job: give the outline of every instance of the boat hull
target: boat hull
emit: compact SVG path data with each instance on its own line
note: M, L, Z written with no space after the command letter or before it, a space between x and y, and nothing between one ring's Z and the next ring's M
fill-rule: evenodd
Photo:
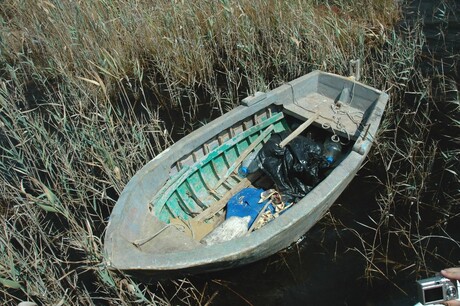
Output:
M287 247L298 240L324 215L354 177L368 154L378 128L388 97L385 93L343 77L317 71L302 77L267 93L261 93L243 100L242 105L187 136L159 155L143 167L127 184L112 212L107 229L104 243L105 255L108 266L122 270L148 272L160 276L200 273L230 268L250 263L269 256ZM212 139L244 119L271 108L276 109L305 121L313 110L308 99L310 93L320 94L331 100L340 99L344 92L343 88L350 88L354 95L351 103L362 110L363 120L361 129L344 133L355 143L350 151L337 167L308 194L279 217L249 235L211 246L202 245L196 240L185 237L159 217L160 208L154 206L161 196L166 199L169 195L165 196L170 188L165 188L169 178L184 170L175 168L179 161L197 151L197 147L204 146ZM147 242L141 246L138 241Z

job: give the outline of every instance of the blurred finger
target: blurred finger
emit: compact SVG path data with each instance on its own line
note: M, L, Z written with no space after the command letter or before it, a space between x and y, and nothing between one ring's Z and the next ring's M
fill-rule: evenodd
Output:
M450 306L460 306L460 301L458 300L451 300L453 301L444 302L443 305Z
M450 268L442 270L441 269L441 274L445 277L449 278L450 279L460 280L460 267L456 267L454 268Z

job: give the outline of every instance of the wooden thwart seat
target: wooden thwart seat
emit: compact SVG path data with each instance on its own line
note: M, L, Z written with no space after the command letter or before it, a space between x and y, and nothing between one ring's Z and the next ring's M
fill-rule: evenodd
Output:
M321 114L314 121L315 125L334 130L336 134L347 139L354 140L358 138L360 131L360 125L364 115L362 111L352 107L348 104L344 103L335 104L334 100L326 98L316 93L295 101L296 102L284 105L285 113L302 120L308 119L312 117L317 113Z

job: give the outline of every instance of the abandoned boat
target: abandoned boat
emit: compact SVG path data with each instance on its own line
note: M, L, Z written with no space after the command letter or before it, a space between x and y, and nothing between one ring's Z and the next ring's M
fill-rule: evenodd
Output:
M387 94L349 78L318 71L314 71L266 93L259 92L242 100L241 105L183 138L149 162L129 181L112 211L105 234L104 251L107 265L116 269L165 275L184 275L231 268L253 262L278 252L295 242L311 228L327 211L353 178L368 154L379 126L388 98ZM259 170L246 177L239 176L237 170L242 161L251 152L259 150L276 133L289 131L294 130L289 139L301 133L335 138L344 144L340 157L321 179L304 197L289 205L271 221L243 236L209 245L203 242L203 238L224 222L227 203L240 191L249 187L278 189L276 185L266 172Z

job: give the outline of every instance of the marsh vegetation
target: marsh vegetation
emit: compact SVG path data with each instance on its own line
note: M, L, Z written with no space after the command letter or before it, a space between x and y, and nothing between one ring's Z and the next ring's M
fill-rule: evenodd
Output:
M332 210L322 224L354 233L357 242L347 247L366 260L361 273L369 279L382 278L391 282L401 272L414 279L444 267L459 264L460 172L460 103L458 89L458 52L442 58L430 51L422 29L423 19L404 23L402 4L392 0L354 1L341 0L333 1L237 1L44 1L4 0L0 8L0 299L13 305L25 300L45 305L130 304L210 304L218 292L184 279L145 284L125 274L107 269L102 255L103 233L111 210L128 179L144 164L179 138L237 105L240 99L251 93L272 88L315 69L347 75L349 60L362 59L362 82L388 92L391 97L378 138L361 175L375 187L375 200L364 220L342 221ZM441 1L432 20L441 34L436 37L442 42L448 22L457 18L452 12L459 12L455 2Z

